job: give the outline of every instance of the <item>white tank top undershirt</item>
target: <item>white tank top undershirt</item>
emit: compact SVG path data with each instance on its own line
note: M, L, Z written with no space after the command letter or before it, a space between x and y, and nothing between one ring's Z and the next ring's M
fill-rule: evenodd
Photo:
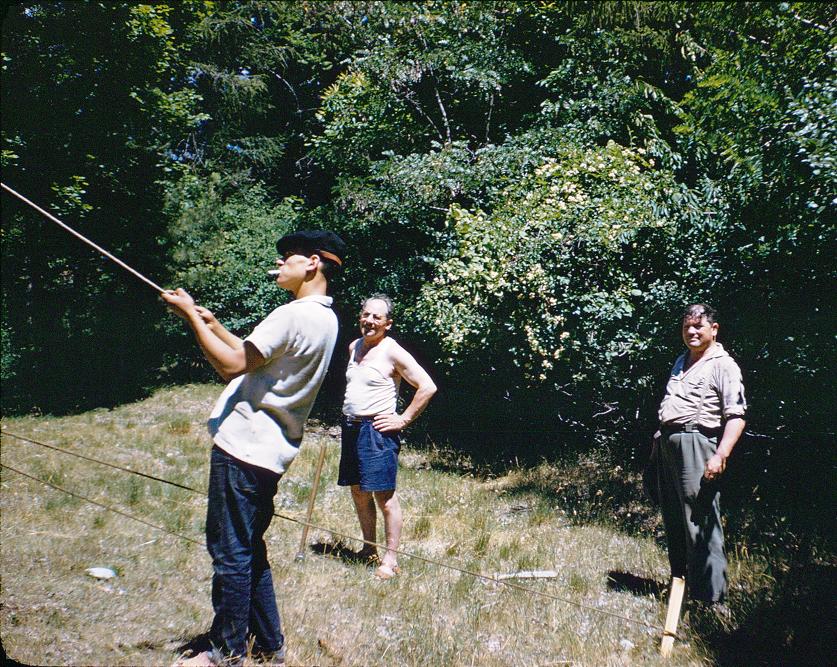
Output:
M362 345L362 340L358 340L347 367L346 376L347 381L343 409L343 414L350 416L370 416L380 414L391 414L396 412L397 398L400 385L400 376L396 372L393 376L385 374L390 370L376 366L375 359L369 360L362 360L359 364L356 359ZM391 345L390 339L384 338L378 345Z

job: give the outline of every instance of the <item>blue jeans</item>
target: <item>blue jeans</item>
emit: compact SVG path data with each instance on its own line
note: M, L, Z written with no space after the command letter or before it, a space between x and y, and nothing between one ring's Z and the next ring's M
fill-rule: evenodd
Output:
M273 517L273 501L280 475L268 470L242 462L215 446L212 450L206 527L207 547L213 561L212 599L215 615L210 632L210 640L224 657L241 659L246 653L248 631L255 636L254 652L274 653L282 649L284 643L271 573L263 537Z

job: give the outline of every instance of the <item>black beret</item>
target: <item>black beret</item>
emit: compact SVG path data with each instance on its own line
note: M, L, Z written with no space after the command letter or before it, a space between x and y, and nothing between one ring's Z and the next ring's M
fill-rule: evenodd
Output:
M325 230L302 230L280 237L276 243L277 252L280 256L291 250L302 250L316 254L320 254L322 258L332 260L341 266L346 252L346 244L338 235L333 232Z

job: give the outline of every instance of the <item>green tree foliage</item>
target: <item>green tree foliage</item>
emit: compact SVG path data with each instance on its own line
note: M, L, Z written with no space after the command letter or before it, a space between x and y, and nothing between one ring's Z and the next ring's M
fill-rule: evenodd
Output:
M167 250L171 258L171 284L185 285L200 304L209 309L236 335L245 336L274 308L287 300L287 295L276 287L266 271L275 267L277 237L296 228L301 201L289 197L278 203L272 202L261 185L255 184L242 187L216 172L205 175L190 170L168 186L164 211L170 222ZM168 317L163 326L173 340L182 341L166 352L164 366L168 376L185 379L209 379L213 376L179 321Z
M612 142L601 148L582 148L571 144L546 157L533 173L508 188L491 214L451 206L448 222L456 246L451 256L436 263L433 280L424 285L411 315L426 334L438 341L443 361L466 386L475 373L490 377L497 394L485 403L488 412L505 420L513 419L521 403L538 395L546 421L567 410L575 422L591 422L590 406L603 405L620 393L647 390L654 385L653 360L668 337L658 326L662 315L681 305L687 294L682 284L700 269L700 260L679 244L683 227L693 219L694 198L667 173L654 170L643 149L628 149ZM519 400L512 400L511 392L520 393Z
M184 160L209 170L216 168L268 179L286 179L288 146L298 141L303 122L303 108L313 106L318 87L306 88L302 81L314 77L329 64L312 35L305 35L302 23L306 12L298 3L247 2L208 5L190 26L191 59L189 85L201 93L211 117L183 150Z
M3 180L26 196L56 211L82 232L157 280L165 263L157 245L165 230L157 179L165 174L167 152L205 117L196 108L198 93L174 84L183 73L175 30L193 5L138 5L131 3L42 3L7 7L3 28L2 106ZM3 194L3 403L52 410L87 404L105 404L132 396L155 368L154 326L160 309L152 293L50 223Z
M771 406L761 415L769 429L780 427L823 432L833 427L829 419L831 396L820 391L830 374L828 339L833 310L835 215L834 83L837 66L833 28L833 6L807 3L744 3L724 7L710 3L700 5L693 18L695 86L682 97L682 124L674 128L695 169L715 181L719 198L728 203L724 223L719 225L703 252L712 257L711 287L724 311L736 315L740 352L753 371L755 396Z
M519 100L506 99L523 78L532 81L532 64L508 35L518 29L523 10L515 3L453 3L432 2L414 5L388 2L373 4L365 18L364 39L350 61L349 68L333 86L325 91L319 117L324 127L322 135L314 139L315 155L331 164L347 159L354 164L352 151L347 155L337 150L343 142L356 142L357 158L373 161L381 158L382 149L403 154L427 148L430 141L445 144L463 140L477 145L489 141L505 129L511 111Z
M289 198L277 204L270 201L262 187L258 185L226 192L220 174L211 174L205 179L189 173L173 185L168 197L172 239L171 255L177 269L171 278L174 284L195 285L195 297L237 334L247 333L273 309L286 299L265 273L275 267L276 252L275 242L278 237L293 230L298 224L300 201Z
M517 3L373 3L363 7L357 46L335 84L324 90L318 117L323 129L311 138L311 159L333 173L332 202L314 215L345 233L357 251L345 274L352 302L372 289L386 289L397 295L415 295L431 274L430 263L451 243L444 226L450 204L484 205L486 196L515 174L502 171L508 151L494 152L496 160L488 158L498 142L525 125L526 114L537 113L538 98L530 55L524 53L520 41L529 18Z

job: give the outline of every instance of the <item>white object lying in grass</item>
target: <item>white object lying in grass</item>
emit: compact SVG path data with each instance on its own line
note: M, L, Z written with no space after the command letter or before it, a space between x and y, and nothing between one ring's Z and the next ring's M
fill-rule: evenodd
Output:
M516 578L554 578L558 576L557 572L553 570L524 570L511 573L496 573L494 576L495 580L500 580Z
M116 575L115 571L109 568L101 567L94 567L86 569L86 573L91 576L98 579L109 579L115 577Z

